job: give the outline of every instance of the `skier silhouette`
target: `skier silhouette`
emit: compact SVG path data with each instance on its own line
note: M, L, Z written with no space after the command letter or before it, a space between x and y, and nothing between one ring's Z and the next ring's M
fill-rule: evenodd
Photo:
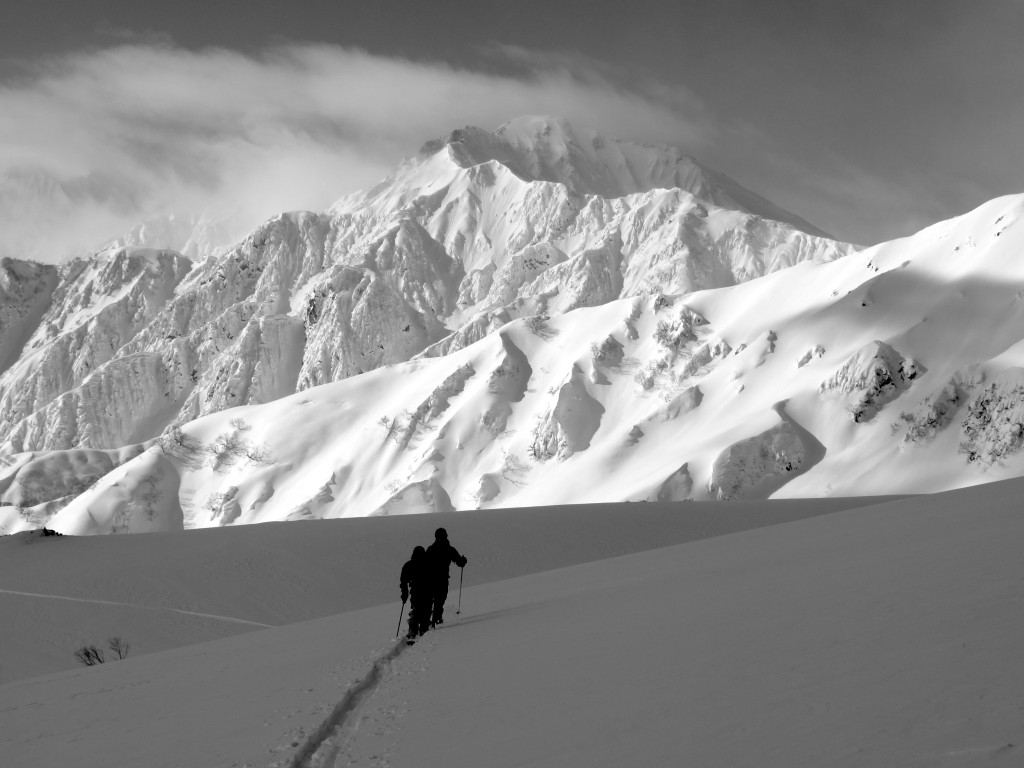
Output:
M412 644L417 636L422 635L430 628L433 583L425 549L421 546L416 546L409 561L405 563L401 571L400 584L403 605L411 597L408 625L407 641Z
M467 558L463 556L449 543L447 533L444 528L438 528L435 533L435 541L426 550L429 571L431 575L432 585L432 612L430 622L431 627L443 623L443 611L449 587L449 567L452 562L462 568L468 563Z

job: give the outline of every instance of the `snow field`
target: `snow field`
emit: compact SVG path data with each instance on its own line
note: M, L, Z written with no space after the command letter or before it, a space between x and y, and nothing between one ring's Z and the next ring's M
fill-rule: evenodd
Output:
M482 511L479 516L456 513L270 524L124 537L46 537L25 533L0 539L0 641L6 656L0 663L0 683L76 667L72 652L85 643L101 643L116 634L133 644L132 656L232 635L253 628L236 620L276 626L390 602L397 596L397 572L416 544L428 544L439 524L459 530L460 545L473 555L467 578L471 584L662 545L866 503L864 499L834 499L824 503L800 500L753 506L744 503L720 509L697 503L682 510L671 504L609 505Z
M1023 668L1018 659L1024 570L1017 547L1024 525L1015 508L1021 480L893 501L467 587L461 617L450 622L412 647L393 650L397 603L0 686L1 737L13 765L285 766L319 746L321 765L433 766L464 765L601 766L687 764L706 766L1014 765L1020 759ZM471 557L467 572L486 563L469 531L502 519L500 512L358 521L402 527L444 519L456 545ZM573 540L559 531L557 511L525 510L515 523L534 537L509 546L514 555ZM610 543L637 531L660 534L659 525L627 525L610 514L580 533ZM772 505L736 502L722 511L745 509L748 524ZM140 536L120 540L134 543L175 537ZM695 528L715 525L709 514Z
M430 665L402 695L406 713L390 738L390 766L645 766L678 765L852 766L1017 765L1024 731L1020 693L1024 672L1016 647L1024 622L1017 607L1024 592L1024 569L1018 552L1024 521L1011 504L1019 483L914 499L647 552L474 588L465 604L486 606L486 612L440 634L428 652Z

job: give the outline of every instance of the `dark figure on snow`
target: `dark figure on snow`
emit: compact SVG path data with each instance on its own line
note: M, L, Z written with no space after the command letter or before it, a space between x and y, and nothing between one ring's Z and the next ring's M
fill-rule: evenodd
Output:
M410 560L406 562L401 571L401 595L403 604L411 597L407 638L411 643L417 636L424 634L431 626L432 590L433 583L425 549L421 546L415 546Z
M443 623L443 611L449 587L449 566L453 563L463 569L469 560L463 556L449 543L447 533L444 528L438 528L435 533L435 541L427 549L427 556L433 584L431 627Z

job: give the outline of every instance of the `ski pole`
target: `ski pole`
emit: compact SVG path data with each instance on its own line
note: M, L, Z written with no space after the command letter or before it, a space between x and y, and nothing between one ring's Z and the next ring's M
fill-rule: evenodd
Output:
M400 616L398 624L398 627L396 631L396 639L399 635L401 630L401 625L404 614L405 600L403 600L401 606Z
M460 586L459 597L458 602L457 615L459 615L461 611L461 602L462 588L464 572L464 566L460 568Z

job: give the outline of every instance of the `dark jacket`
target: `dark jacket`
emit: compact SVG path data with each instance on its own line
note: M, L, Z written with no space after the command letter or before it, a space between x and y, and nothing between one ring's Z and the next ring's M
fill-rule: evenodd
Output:
M432 574L429 568L429 562L423 547L417 546L414 551L411 559L405 563L401 571L400 582L401 593L403 603L407 600L411 591L414 600L420 597L427 597L432 581Z
M437 539L425 550L431 575L434 580L447 582L450 578L449 567L452 563L460 567L465 567L467 560L445 539Z

